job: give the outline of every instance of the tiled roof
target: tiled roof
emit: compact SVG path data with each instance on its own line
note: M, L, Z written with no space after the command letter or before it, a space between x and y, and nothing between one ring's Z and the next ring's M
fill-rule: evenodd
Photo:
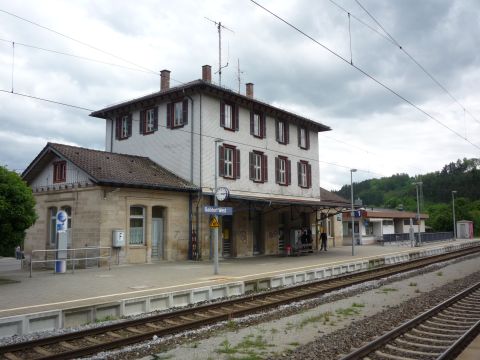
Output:
M196 186L167 170L146 157L107 152L49 142L41 154L51 150L72 163L90 176L93 182L103 185L165 189L180 190L186 191L193 190L197 190ZM24 173L24 177L29 174Z
M170 102L172 98L195 92L204 92L216 96L239 102L249 108L255 107L268 112L274 116L279 116L290 120L294 123L305 125L308 124L310 128L318 132L328 131L332 128L318 122L293 113L254 98L249 97L224 87L199 79L181 85L133 99L112 105L102 109L92 112L90 116L101 118L108 118L116 114L142 108L153 105L158 101L168 99Z
M325 189L320 187L320 198L322 202L329 202L333 203L340 204L347 206L350 204L349 200L348 200Z

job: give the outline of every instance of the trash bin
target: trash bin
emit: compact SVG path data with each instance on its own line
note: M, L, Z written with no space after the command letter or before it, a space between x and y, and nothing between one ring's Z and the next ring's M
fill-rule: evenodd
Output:
M56 260L55 265L55 273L65 273L66 271L66 260Z

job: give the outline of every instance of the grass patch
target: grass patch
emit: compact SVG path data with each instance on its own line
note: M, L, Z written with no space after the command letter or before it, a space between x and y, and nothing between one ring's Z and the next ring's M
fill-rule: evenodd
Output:
M443 273L444 272L440 271L435 274L438 276L443 276Z
M4 278L0 277L0 285L5 285L15 283L19 283L20 281Z
M251 334L244 337L238 344L233 347L228 340L224 340L221 344L220 343L221 347L215 350L217 353L226 354L228 359L229 360L260 360L264 358L264 352L269 348L275 346L270 344L264 339L262 335L255 336Z
M174 357L173 354L167 355L157 354L153 354L150 356L152 356L154 360L161 360L172 359Z
M355 301L352 305L352 307L357 308L361 308L365 307L365 304L361 303L355 303Z
M398 291L398 289L392 288L386 288L388 287L380 289L381 291L382 292L386 294L386 293Z
M225 326L226 326L227 329L231 331L237 331L239 327L239 325L236 321L232 320L228 320Z
M421 292L420 289L415 289L414 293L415 292L416 293L420 293Z
M324 325L330 321L330 318L333 314L329 312L322 313L321 314L302 319L301 321L297 326L297 328L302 328L307 325L311 323L323 322Z
M335 311L337 315L341 316L345 316L345 317L358 315L360 314L360 310L358 308L354 307L351 307L347 308L340 308Z
M117 318L117 317L110 315L108 315L102 318L98 318L94 320L96 321L94 322L99 323L107 321L116 320Z
M288 343L287 345L295 347L297 347L301 344L297 342L290 342L292 343Z
M417 286L417 283L415 282L411 282L410 281L409 286L413 287Z

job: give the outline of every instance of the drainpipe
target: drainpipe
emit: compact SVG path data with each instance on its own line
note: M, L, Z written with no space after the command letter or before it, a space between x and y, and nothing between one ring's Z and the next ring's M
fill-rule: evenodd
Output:
M193 163L194 159L194 101L192 97L188 95L185 95L191 102L191 118L190 125L191 129L190 150L190 181L193 185L194 181L194 167ZM192 236L192 232L193 228L192 224L193 218L192 213L193 209L192 204L192 195L190 192L189 197L189 252L188 256L191 261L193 258L192 240L193 242ZM198 206L197 208L197 225L198 223ZM197 244L198 242L198 234L197 236ZM183 90L184 94L185 94L185 90Z
M203 219L202 213L199 208L200 201L202 198L202 167L203 169L202 162L202 147L203 145L202 138L202 94L200 91L199 96L200 100L199 105L199 164L199 185L200 189L198 193L198 200L196 206L196 214L197 218L196 227L197 240L198 252L198 257L201 258L202 250L202 235L201 231L200 224Z
M190 239L188 247L188 257L190 260L194 260L193 257L192 238L192 193L189 193L189 237Z

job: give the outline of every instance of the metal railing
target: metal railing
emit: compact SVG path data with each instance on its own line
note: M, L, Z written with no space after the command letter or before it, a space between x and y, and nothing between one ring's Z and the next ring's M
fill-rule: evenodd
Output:
M100 260L104 259L108 261L109 271L111 268L112 247L84 247L82 248L74 248L63 250L51 249L53 250L33 250L31 254L30 263L30 276L32 278L33 264L38 263L48 264L49 263L53 263L53 271L56 272L56 267L57 261L66 261L66 264L71 264L72 273L74 273L76 265L82 261L84 262L85 268L89 267L86 265L94 259L96 263L96 266L100 267ZM58 258L58 253L66 254L66 258ZM36 260L35 257L43 257L43 259ZM39 254L43 254L43 256L36 256ZM102 251L106 250L106 252Z
M421 232L421 242L428 242L445 240L449 240L453 239L453 232L443 232L429 233ZM384 234L379 242L384 243L390 243L410 241L410 233L399 233L397 234ZM418 238L418 233L415 232L414 236L416 242Z

